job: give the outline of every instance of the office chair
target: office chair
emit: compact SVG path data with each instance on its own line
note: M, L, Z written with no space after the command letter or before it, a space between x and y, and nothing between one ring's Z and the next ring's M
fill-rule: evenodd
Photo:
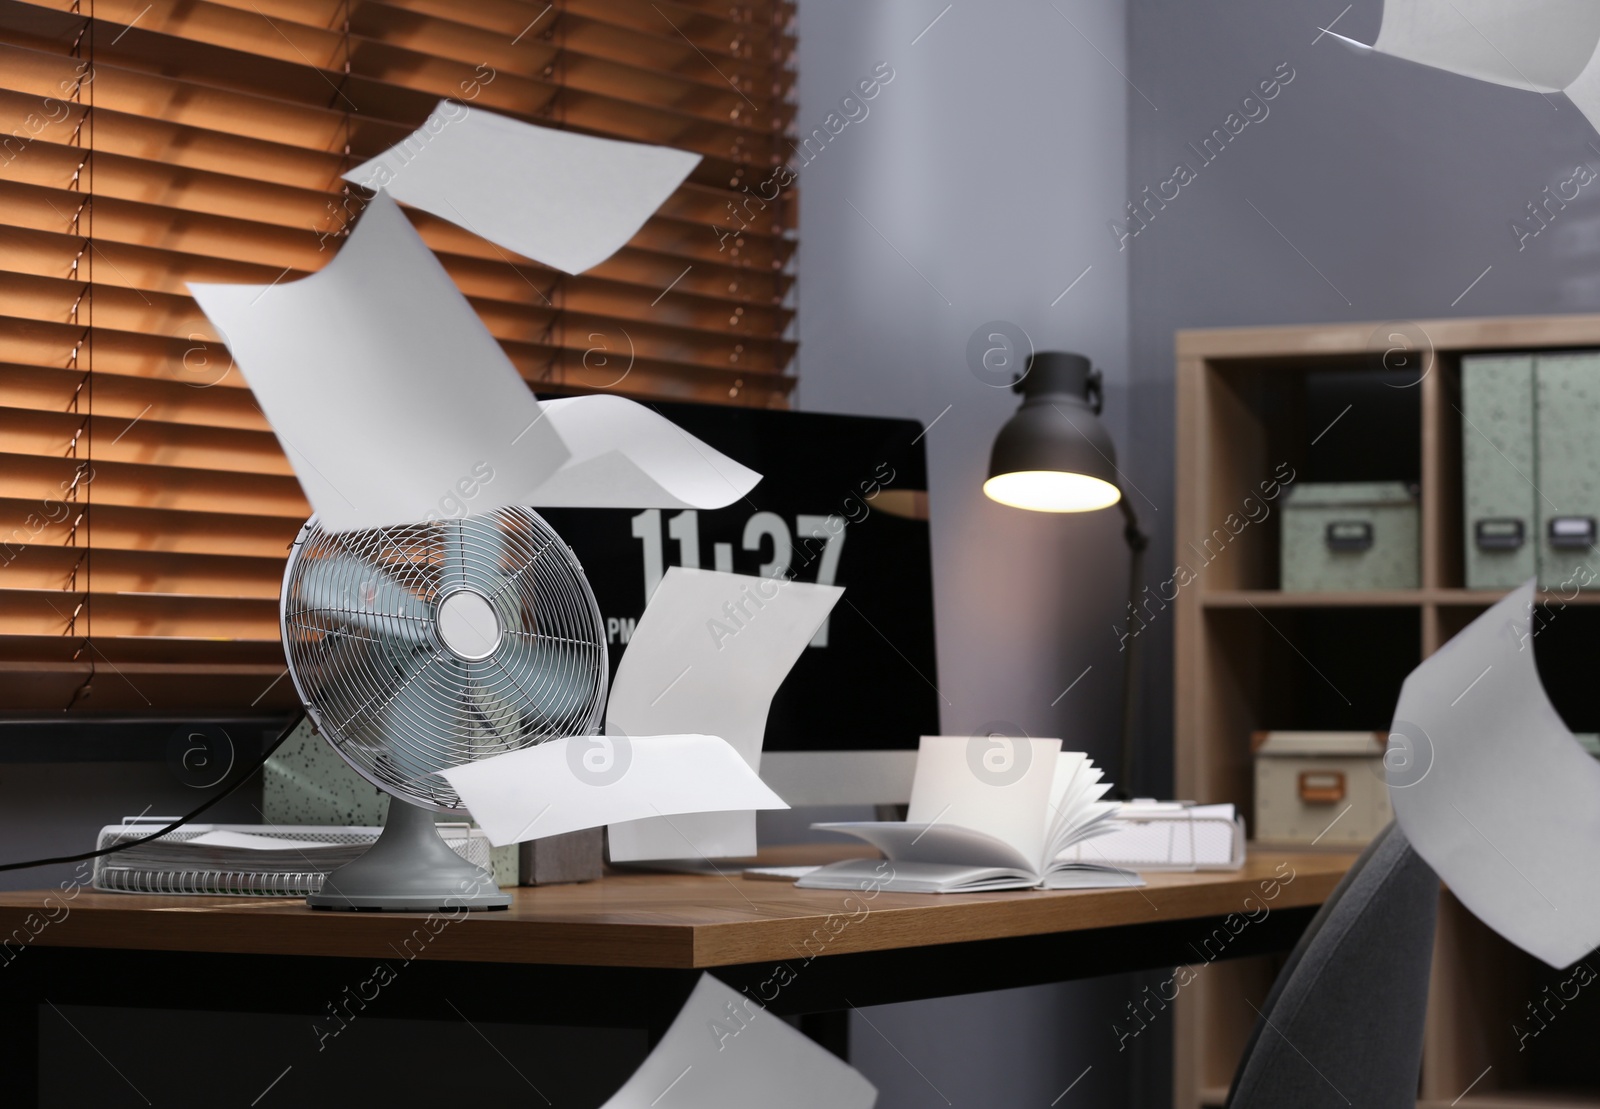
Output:
M1366 849L1310 923L1273 986L1235 1076L1227 1105L1231 1109L1388 1109L1415 1109L1439 885L1435 872L1414 852L1398 825L1391 823Z

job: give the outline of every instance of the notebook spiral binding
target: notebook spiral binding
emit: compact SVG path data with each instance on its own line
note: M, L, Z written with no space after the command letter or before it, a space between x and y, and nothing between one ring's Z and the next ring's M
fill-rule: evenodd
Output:
M320 890L328 872L310 871L273 874L240 870L195 870L179 871L144 868L106 867L95 874L94 887L102 891L153 894L260 897L265 896L294 897L308 896Z
M328 873L363 853L381 834L381 827L276 826L208 824L183 827L146 845L135 846L117 855L96 858L91 886L99 891L126 893L258 897L304 897L319 892ZM274 840L306 842L308 852L324 853L335 847L334 857L313 858L304 851L299 859L285 860L281 851L263 852L260 866L237 865L237 859L207 858L201 844L186 847L189 841L215 831L271 836ZM439 824L440 833L450 847L469 862L488 870L491 866L490 845L482 832L463 823ZM165 817L135 818L101 829L97 846L102 849L149 836L152 828L168 821ZM185 849L197 853L192 860L180 858Z

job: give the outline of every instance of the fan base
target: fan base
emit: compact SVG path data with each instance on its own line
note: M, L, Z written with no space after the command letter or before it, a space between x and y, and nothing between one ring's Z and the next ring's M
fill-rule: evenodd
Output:
M319 892L306 898L309 907L320 910L437 912L506 909L512 897L500 890L491 873L466 861L445 842L435 827L432 812L392 797L382 835L364 855L329 874Z

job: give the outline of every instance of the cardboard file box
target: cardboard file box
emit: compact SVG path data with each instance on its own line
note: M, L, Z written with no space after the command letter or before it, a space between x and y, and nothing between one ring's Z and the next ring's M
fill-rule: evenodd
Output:
M1600 557L1594 552L1600 511L1600 352L1540 355L1535 358L1535 389L1537 458L1536 473L1531 475L1538 521L1538 575L1540 587L1567 593L1580 588L1600 588Z
M1471 589L1501 590L1515 587L1536 574L1539 550L1536 482L1534 358L1530 355L1479 355L1462 359L1462 443L1464 515L1465 585Z
M1382 766L1387 737L1381 732L1268 731L1255 733L1252 744L1255 756L1255 835L1259 842L1338 846L1358 846L1369 842L1394 817Z
M1285 496L1282 525L1280 589L1288 592L1414 589L1419 585L1419 509L1415 493L1402 482L1381 483L1326 483L1291 486Z

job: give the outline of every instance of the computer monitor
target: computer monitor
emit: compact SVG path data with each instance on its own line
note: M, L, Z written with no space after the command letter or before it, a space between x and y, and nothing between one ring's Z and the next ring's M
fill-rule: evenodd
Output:
M580 559L594 590L607 632L613 672L651 592L666 567L684 565L756 575L791 572L796 580L841 585L846 591L773 700L763 750L780 756L763 762L791 777L799 764L786 753L914 751L920 735L940 730L923 428L917 421L690 404L654 403L652 407L684 430L764 476L749 495L715 511L556 509L541 511ZM854 792L883 788L858 781L875 763L860 755L817 767L823 781L857 782Z

